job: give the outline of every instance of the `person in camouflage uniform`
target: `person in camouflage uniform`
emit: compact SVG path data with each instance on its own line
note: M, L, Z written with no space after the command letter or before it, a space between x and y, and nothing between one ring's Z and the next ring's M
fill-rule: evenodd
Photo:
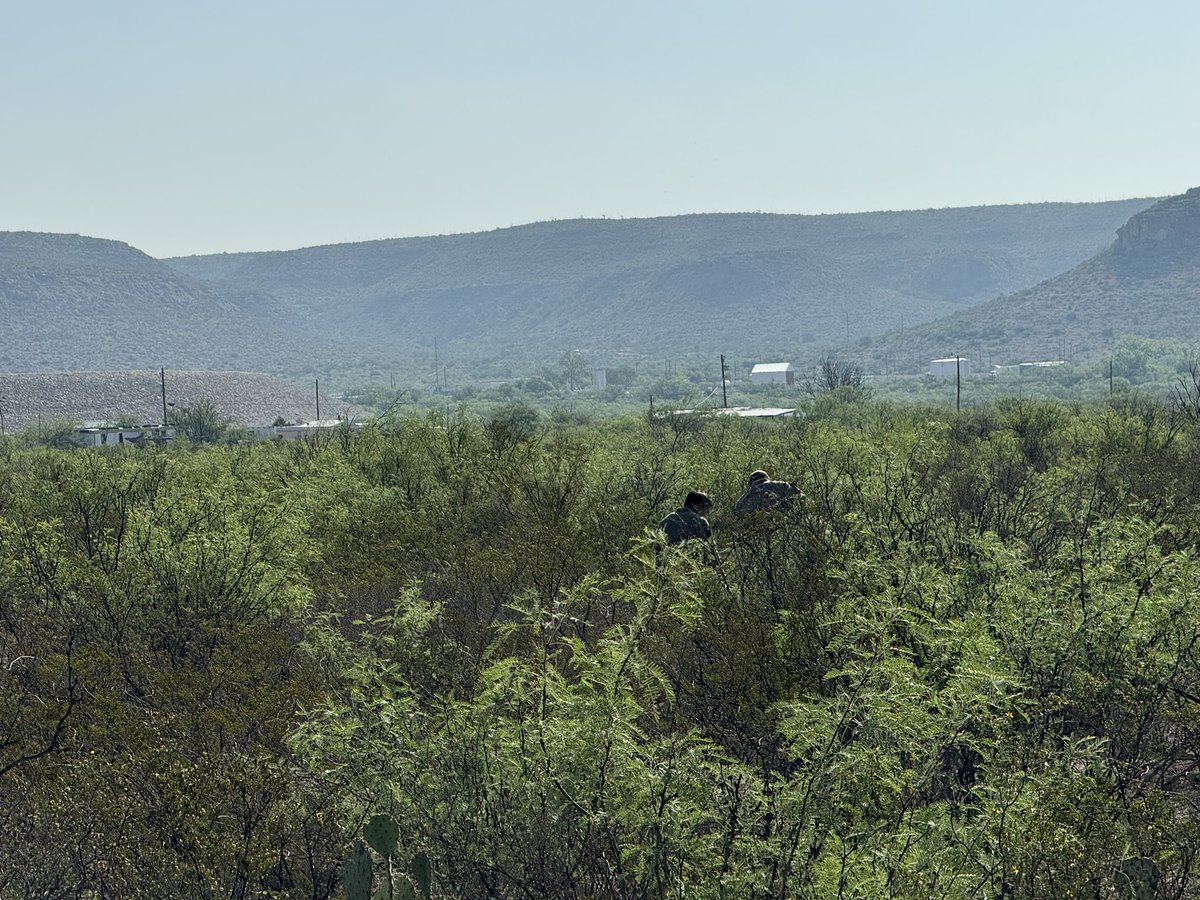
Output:
M747 489L736 502L733 509L734 513L740 515L775 509L786 511L800 493L796 487L788 482L770 480L768 474L762 470L756 470L750 475Z
M793 506L803 502L804 496L792 483L771 480L764 470L756 470L750 475L747 488L735 504L733 510L738 523L733 531L735 551L742 561L742 588L758 584L765 592L773 609L777 612L784 606L786 562L794 557L795 543L800 531L788 527L792 518L789 513Z
M711 537L711 528L705 516L711 508L712 502L708 495L699 491L691 491L687 495L683 506L666 516L659 524L659 528L666 533L668 545L676 545L692 539L707 539Z

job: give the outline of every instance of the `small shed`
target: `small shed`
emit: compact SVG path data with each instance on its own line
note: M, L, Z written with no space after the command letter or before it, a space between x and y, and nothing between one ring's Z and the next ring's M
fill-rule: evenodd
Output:
M927 374L932 377L939 378L953 378L960 374L964 376L969 374L969 360L965 357L951 357L931 360Z
M781 384L794 385L796 368L789 361L780 363L763 363L757 364L752 368L750 380L752 384Z

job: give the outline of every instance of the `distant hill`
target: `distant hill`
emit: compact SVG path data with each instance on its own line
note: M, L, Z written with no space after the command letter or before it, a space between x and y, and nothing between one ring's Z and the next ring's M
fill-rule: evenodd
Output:
M378 367L399 373L431 371L434 341L460 373L507 376L555 360L564 349L586 349L597 362L722 353L788 358L859 343L903 324L908 328L1025 287L1070 268L1108 244L1119 226L1154 201L1131 200L1092 204L1048 204L817 216L741 214L548 222L476 234L377 241L270 253L225 254L158 261L120 242L69 235L0 232L0 371L103 370L141 368L254 370L297 375Z
M1019 362L1061 358L1081 359L1102 352L1123 334L1200 341L1200 187L1181 195L1166 199L1130 217L1107 248L1070 270L1037 285L887 338L875 344L870 352L876 363L889 358L895 368L919 369L932 358L960 353L996 362Z
M276 299L267 294L198 281L124 243L72 235L0 231L0 319L4 324L0 339L0 371L128 369L137 367L287 369L303 356L288 345L307 335L303 322L286 313Z
M839 346L904 325L928 321L1068 269L1109 242L1118 226L1153 200L1130 200L1095 204L1048 204L817 216L741 214L685 216L659 219L559 221L466 235L389 240L267 253L227 254L167 260L177 271L220 288L269 294L329 334L353 340L357 354L428 369L435 337L446 357L475 363L478 371L507 371L518 361L549 360L565 349L585 349L602 361L623 355L651 357L715 351L796 356L805 347Z
M127 417L142 425L162 422L162 383L158 369L131 371L28 373L0 373L0 408L6 429L13 430L38 421L66 420L76 422L110 420ZM239 372L167 370L166 375L166 400L177 408L192 406L205 399L233 423L252 425L271 424L278 416L294 422L315 419L315 396L278 376ZM322 416L330 417L345 413L352 417L362 411L330 396L322 399Z

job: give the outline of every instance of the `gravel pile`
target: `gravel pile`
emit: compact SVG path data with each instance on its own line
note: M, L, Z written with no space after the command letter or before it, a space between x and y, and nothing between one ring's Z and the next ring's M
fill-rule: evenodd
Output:
M6 430L10 431L38 421L98 422L126 419L143 425L162 422L162 387L159 370L131 371L35 373L0 373L0 413ZM177 407L186 407L207 399L232 424L271 425L279 416L290 422L303 422L317 418L313 393L277 376L258 373L222 371L166 371L166 400ZM321 396L321 418L357 417L362 411L332 396Z

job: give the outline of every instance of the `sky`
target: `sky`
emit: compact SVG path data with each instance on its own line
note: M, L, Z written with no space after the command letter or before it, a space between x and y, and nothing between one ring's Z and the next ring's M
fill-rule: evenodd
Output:
M540 0L344 2L0 0L0 229L76 233L123 241L155 256L275 249L394 237L478 231L552 219L741 211L821 213L1163 196L1199 185L1200 5L1194 1L918 0L685 2Z

